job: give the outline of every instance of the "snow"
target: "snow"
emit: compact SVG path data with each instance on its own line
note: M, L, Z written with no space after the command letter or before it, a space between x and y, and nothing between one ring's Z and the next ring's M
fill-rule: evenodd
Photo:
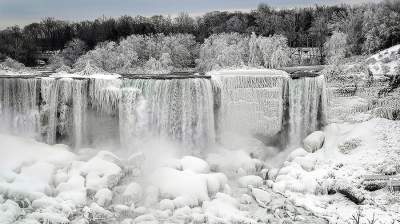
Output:
M288 161L284 163L272 185L274 191L282 192L297 204L305 206L318 214L330 217L330 220L340 223L350 219L359 209L364 210L363 215L370 219L373 213L382 215L379 219L388 222L396 217L398 206L394 204L386 204L385 212L378 206L372 206L371 203L375 204L388 203L387 199L383 200L377 199L382 196L393 197L383 190L372 192L362 189L361 183L365 174L379 174L383 164L392 164L398 161L397 157L400 152L400 122L379 118L374 118L367 121L356 123L333 123L324 128L325 137L325 145L318 151L311 154L306 153L301 149L297 149L290 154ZM359 205L353 204L341 194L327 195L328 189L336 189L340 190L343 185L345 189L352 188L351 193L364 195L366 202ZM360 143L351 149L351 153L344 153L340 150L340 146L356 138ZM342 207L346 205L347 211Z
M395 45L387 49L381 51L369 57L366 61L368 65L369 68L373 74L377 76L384 75L395 75L396 73L396 69L400 64L400 43L399 45Z
M228 69L224 69L214 70L206 73L206 75L215 76L267 76L276 76L289 77L289 74L286 72L281 70L271 69L262 69L247 67L248 68Z
M70 73L62 71L63 72L58 72L50 75L49 77L52 78L76 78L95 79L102 79L109 80L118 79L122 77L122 76L117 74L103 73L95 73L88 75L84 75L80 73Z

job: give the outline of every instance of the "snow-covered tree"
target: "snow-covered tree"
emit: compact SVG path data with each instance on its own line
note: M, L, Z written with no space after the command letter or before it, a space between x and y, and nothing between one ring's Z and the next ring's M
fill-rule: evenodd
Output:
M291 60L288 53L288 49L283 46L279 46L272 54L271 59L271 63L270 61L271 68L280 68L286 66L288 66Z
M274 35L270 37L261 37L261 35L258 39L258 45L261 51L261 53L263 61L263 65L268 68L279 68L277 67L285 66L289 64L289 48L287 42L287 38L282 35ZM279 60L281 59L285 61L280 62L276 61Z
M193 63L198 51L196 42L193 35L185 34L180 34L168 36L162 34L152 35L153 36L133 35L129 36L118 43L112 42L105 42L100 44L94 49L81 57L76 64L76 67L84 67L88 60L97 67L109 72L119 72L140 73L144 71L154 71L158 70L167 71L171 71L175 68L185 68L190 67Z
M337 64L339 63L341 59L345 58L347 51L348 47L347 42L347 35L341 32L334 31L332 36L325 42L324 47L327 60L329 64Z
M213 35L206 39L202 46L200 50L200 57L197 61L199 69L206 71L214 69L222 68L227 67L239 67L245 65L245 62L247 62L248 48L248 38L242 35L236 33L224 34Z
M197 61L199 69L206 71L227 67L256 66L263 65L268 68L276 68L286 66L290 63L290 51L287 42L287 38L281 35L276 35L269 37L257 37L254 33L249 37L235 33L225 34L213 35L207 39L205 41L200 50L200 57Z

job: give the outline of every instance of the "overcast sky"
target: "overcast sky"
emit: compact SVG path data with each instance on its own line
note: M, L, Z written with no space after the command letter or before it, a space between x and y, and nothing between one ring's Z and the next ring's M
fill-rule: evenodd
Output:
M16 24L21 25L36 21L40 21L41 18L50 17L72 21L78 21L86 19L94 19L102 16L113 17L118 17L122 15L129 15L133 16L138 15L148 16L156 14L170 15L172 16L176 15L180 12L186 12L193 15L200 15L205 12L218 10L239 11L248 11L255 8L261 3L266 3L277 8L288 7L306 6L318 4L334 4L349 3L347 4L361 3L375 0L0 0L0 29Z

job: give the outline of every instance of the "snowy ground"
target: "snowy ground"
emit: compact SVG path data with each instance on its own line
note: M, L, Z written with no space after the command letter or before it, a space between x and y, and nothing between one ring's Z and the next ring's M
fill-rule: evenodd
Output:
M128 156L116 152L100 151L85 149L75 153L69 151L68 147L61 145L50 146L27 139L0 134L0 154L0 223L183 223L284 223L328 223L345 223L360 210L364 224L375 215L379 223L390 223L394 220L399 220L400 198L384 189L371 192L363 189L362 176L368 174L379 174L395 170L400 161L400 122L377 118L366 121L357 123L330 124L323 130L326 138L323 148L314 153L309 153L300 148L291 153L282 152L288 156L280 169L272 168L268 162L250 157L248 152L236 150L216 149L212 154L204 155L203 159L188 156L179 158L173 153L164 153L161 160L151 159L155 154L138 153ZM358 206L340 193L330 194L344 185L350 186L366 199ZM153 164L150 169L148 164Z

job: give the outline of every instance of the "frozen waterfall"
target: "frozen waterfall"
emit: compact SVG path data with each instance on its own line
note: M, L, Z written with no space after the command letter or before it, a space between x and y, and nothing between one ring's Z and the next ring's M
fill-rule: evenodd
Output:
M196 149L204 149L221 140L225 133L233 133L243 136L256 136L260 139L278 139L284 145L298 146L307 134L320 128L325 121L326 97L324 76L292 79L287 72L276 70L263 70L229 70L212 72L204 76L178 77L166 77L159 76L114 78L40 77L24 78L14 77L0 78L0 116L1 122L0 131L37 138L49 144L66 143L77 148L107 144L134 151L142 141L163 138L180 144L191 153Z
M327 95L324 76L319 76L317 77L308 77L297 79L290 79L289 84L289 135L288 137L290 146L294 147L298 146L305 137L312 132L321 128L321 127L326 121Z

